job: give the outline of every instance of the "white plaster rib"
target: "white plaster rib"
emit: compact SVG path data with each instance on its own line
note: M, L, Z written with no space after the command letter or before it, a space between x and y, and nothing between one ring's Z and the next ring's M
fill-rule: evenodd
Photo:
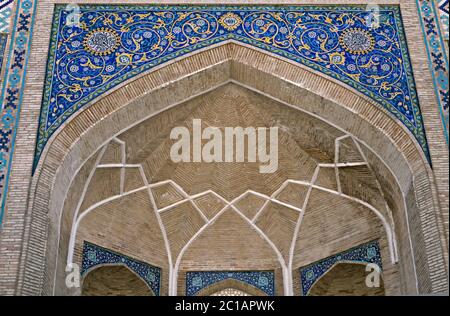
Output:
M377 186L377 188L382 197L384 204L386 210L389 217L390 224L394 235L395 235L395 222L394 222L392 213L387 203L386 197L379 181L375 175L373 169L368 162L367 158L361 148L358 142L354 138L350 136L353 142L357 148L361 156L365 162L367 167L375 179L375 182ZM396 255L395 261L398 262L397 243L396 239L393 240L393 244L395 251L395 257Z
M74 234L74 223L77 219L79 210L83 202L88 188L98 166L103 158L109 143L108 142L101 150L98 156L92 169L89 174L85 184L81 195L72 219L71 236ZM56 252L55 265L55 271L53 281L53 295L55 295L56 279L57 272L58 266L58 261L60 241L60 230L63 212L61 212L59 220L58 239ZM66 265L72 265L72 260L68 260ZM71 248L69 243L69 253ZM72 179L72 180L76 177L73 177Z
M122 165L125 165L126 163L126 146L125 142L121 140L116 137L115 139L113 140L120 144L121 154L121 161ZM123 194L125 189L125 174L126 170L123 166L120 171L120 193Z
M288 180L283 184L283 188L289 184L297 184L306 186L335 195L339 196L365 206L367 208L376 214L380 219L387 230L388 240L390 240L390 245L392 248L392 242L394 237L390 228L390 224L386 220L382 214L374 207L368 203L358 199L321 186L315 185L309 182L294 180ZM154 184L150 184L127 192L123 194L117 195L96 203L89 208L79 216L75 225L77 227L83 218L89 214L92 211L105 204L137 192L156 187L172 182L171 180L162 182ZM233 205L245 195L252 193L250 190L246 192L232 202L228 202L222 197L213 191L209 190L197 195L200 196L211 193L222 200L227 204L231 203ZM179 201L165 208L168 209L172 208L176 205L182 204L187 201ZM396 256L394 256L395 248L391 249L391 257L395 263ZM320 167L317 167L315 176L316 178ZM155 208L159 214L160 209ZM69 261L72 258L68 257ZM296 207L291 207L297 209Z
M282 268L283 274L283 281L284 291L285 295L288 295L290 291L290 287L292 283L286 262L281 252L267 235L253 222L249 219L240 211L233 205L231 205L232 209L244 219L270 246L277 255L278 260Z
M262 238L266 240L276 253L281 266L283 271L283 279L287 278L286 277L286 265L281 253L265 234L250 220L243 215L234 205L238 201L248 194L248 192L243 193L243 194L230 202L228 201L220 195L213 191L210 191L213 195L220 199L226 206L210 221L203 226L188 242L183 248L178 257L177 262L175 268L175 276L174 280L175 284L174 287L176 292L176 281L178 274L179 266L181 262L182 257L185 252L196 239L202 234L204 230L210 226L230 207L247 221L251 227L255 229L259 233ZM285 287L289 284L289 280L284 280Z
M348 199L363 205L376 214L382 221L386 231L388 239L391 258L394 263L396 258L396 249L393 245L395 237L392 232L389 224L381 213L368 203L333 190L314 185L321 167L319 165L315 171L311 182L291 180L285 181L281 187L270 197L251 190L247 191L237 198L230 202L215 192L210 190L191 196L181 189L182 194L190 198L186 200L177 202L167 207L167 210L188 200L194 203L194 199L208 194L212 194L221 200L225 205L221 211L211 220L206 219L205 225L192 237L179 253L174 267L173 265L172 256L165 228L160 216L161 210L158 209L151 189L167 184L170 184L177 188L182 188L172 180L164 181L149 185L142 167L139 168L145 186L125 193L108 198L93 205L80 215L73 227L69 244L68 264L72 263L77 230L83 218L100 206L110 202L140 191L147 190L161 229L168 254L170 268L169 275L169 295L176 295L177 288L176 288L179 266L183 255L192 243L201 235L203 231L213 223L230 207L246 220L252 228L256 230L269 244L276 252L283 270L284 288L286 295L293 295L292 282L292 268L296 242L312 189L316 189ZM235 204L250 193L267 199L265 205L266 205L290 183L308 186L308 192L302 209L294 208L300 212L300 214L291 244L288 265L281 253L265 234L255 225L257 216L252 220L245 217ZM259 212L260 212L266 207L264 205Z
M193 206L205 222L206 223L210 222L209 221L209 220L194 201L193 198L194 197L189 196L182 188L182 187L177 184L174 181L172 185L176 188L176 189L186 200L188 202Z
M163 238L167 254L169 267L169 294L170 292L170 286L171 282L170 282L173 277L173 263L171 250L170 245L165 227L158 210L153 194L149 185L148 180L146 176L142 166L139 167L140 174L144 183L144 184L147 188L147 192L148 192L150 200L154 210L154 213L157 219Z
M318 176L321 167L317 166L311 180L304 202L303 207L302 206L303 211L300 215L297 222L292 239L290 247L288 266L288 270L291 275L291 281L292 279L293 263L293 259L297 242L298 235L300 230L307 207L312 190L312 187L316 180ZM293 296L294 295L293 290L293 286L290 286L288 296Z

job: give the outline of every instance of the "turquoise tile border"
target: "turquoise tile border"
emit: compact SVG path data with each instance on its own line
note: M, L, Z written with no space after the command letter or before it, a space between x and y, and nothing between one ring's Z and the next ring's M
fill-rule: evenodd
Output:
M444 130L444 136L447 146L449 143L449 68L448 57L445 48L444 35L441 29L439 20L439 14L433 0L415 0L419 9L421 24L428 56L429 66L433 78L435 91ZM448 8L448 0L447 2L447 10Z
M30 51L37 0L16 0L16 8L10 34L11 38L10 44L7 48L5 72L3 82L0 98L2 112L0 134L0 198L1 202L0 217L0 226L2 223L5 209L6 199L11 168L11 163L14 152L17 129L22 103L25 84L26 73Z

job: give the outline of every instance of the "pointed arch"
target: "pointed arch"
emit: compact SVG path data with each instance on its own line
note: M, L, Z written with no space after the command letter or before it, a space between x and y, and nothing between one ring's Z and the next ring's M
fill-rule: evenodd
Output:
M228 42L180 58L131 80L93 101L90 105L67 121L48 143L33 179L30 212L32 222L42 220L48 212L51 222L44 233L39 226L32 226L31 237L35 234L46 234L49 241L45 244L32 245L27 249L25 279L28 273L34 273L33 267L37 264L45 265L47 272L40 277L44 284L48 284L55 269L51 258L60 235L59 229L62 218L62 204L74 175L98 148L106 144L110 138L127 128L178 104L228 83L233 82L325 121L331 125L346 132L365 145L381 163L396 182L402 199L413 197L413 203L404 204L404 209L397 211L397 219L407 232L402 243L402 255L411 258L412 264L437 273L446 273L428 264L428 258L415 256L415 245L421 244L429 256L440 262L444 260L445 246L433 244L423 238L424 233L437 235L442 226L437 215L436 190L433 183L431 171L420 147L413 137L405 128L372 101L353 90L332 79L270 54L244 45ZM415 286L419 292L432 290L430 275L421 274L416 285L408 285L409 290ZM427 225L420 225L426 217L432 222ZM32 247L38 247L40 251L33 251ZM53 285L45 285L46 290Z
M245 293L251 296L268 296L263 291L247 283L233 279L226 279L228 280L221 281L211 285L203 289L196 294L196 296L210 296L218 292L228 289L234 289Z
M81 295L88 296L104 296L108 295L119 296L156 296L152 289L148 285L143 278L131 269L126 264L101 264L103 265L98 265L86 271L82 277L81 282Z

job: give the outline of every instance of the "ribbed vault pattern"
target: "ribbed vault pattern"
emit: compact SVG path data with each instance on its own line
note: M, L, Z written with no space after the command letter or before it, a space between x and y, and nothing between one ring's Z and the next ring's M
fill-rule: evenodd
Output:
M68 262L73 263L77 248L88 235L77 236L77 232L84 224L83 220L92 213L105 212L114 217L127 216L124 210L137 209L146 210L153 226L153 234L158 236L158 226L167 255L168 266L176 273L180 266L183 256L192 244L204 234L216 223L234 214L247 226L257 233L276 256L280 266L286 271L292 271L296 254L302 241L302 223L308 211L314 213L331 200L335 209L357 206L372 213L381 220L386 233L392 262L397 262L396 244L391 211L384 200L379 182L373 174L359 142L353 138L316 119L299 114L287 108L280 110L275 102L240 87L229 84L150 119L113 138L100 151L80 199L73 224L69 245ZM174 126L190 126L193 117L200 117L207 126L280 126L280 169L274 174L259 175L256 164L210 163L195 163L176 164L171 161L169 155L171 140L167 135ZM101 224L88 222L88 230L96 231ZM141 231L135 238L144 238L146 231Z

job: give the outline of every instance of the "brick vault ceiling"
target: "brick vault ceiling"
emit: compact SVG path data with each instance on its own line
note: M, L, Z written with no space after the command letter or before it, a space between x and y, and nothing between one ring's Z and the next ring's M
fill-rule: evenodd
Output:
M270 195L288 179L310 181L318 163L333 163L335 158L335 139L345 134L319 120L234 84L230 83L202 96L196 98L149 119L116 137L126 143L126 164L142 164L145 174L151 183L168 180L173 180L190 194L196 194L211 189L230 201L248 190L253 190ZM193 119L201 119L203 127L219 127L223 133L225 127L279 127L279 169L274 173L262 175L259 171L260 163L174 163L170 156L170 150L175 141L170 139L171 128L180 126L187 127L191 132Z

